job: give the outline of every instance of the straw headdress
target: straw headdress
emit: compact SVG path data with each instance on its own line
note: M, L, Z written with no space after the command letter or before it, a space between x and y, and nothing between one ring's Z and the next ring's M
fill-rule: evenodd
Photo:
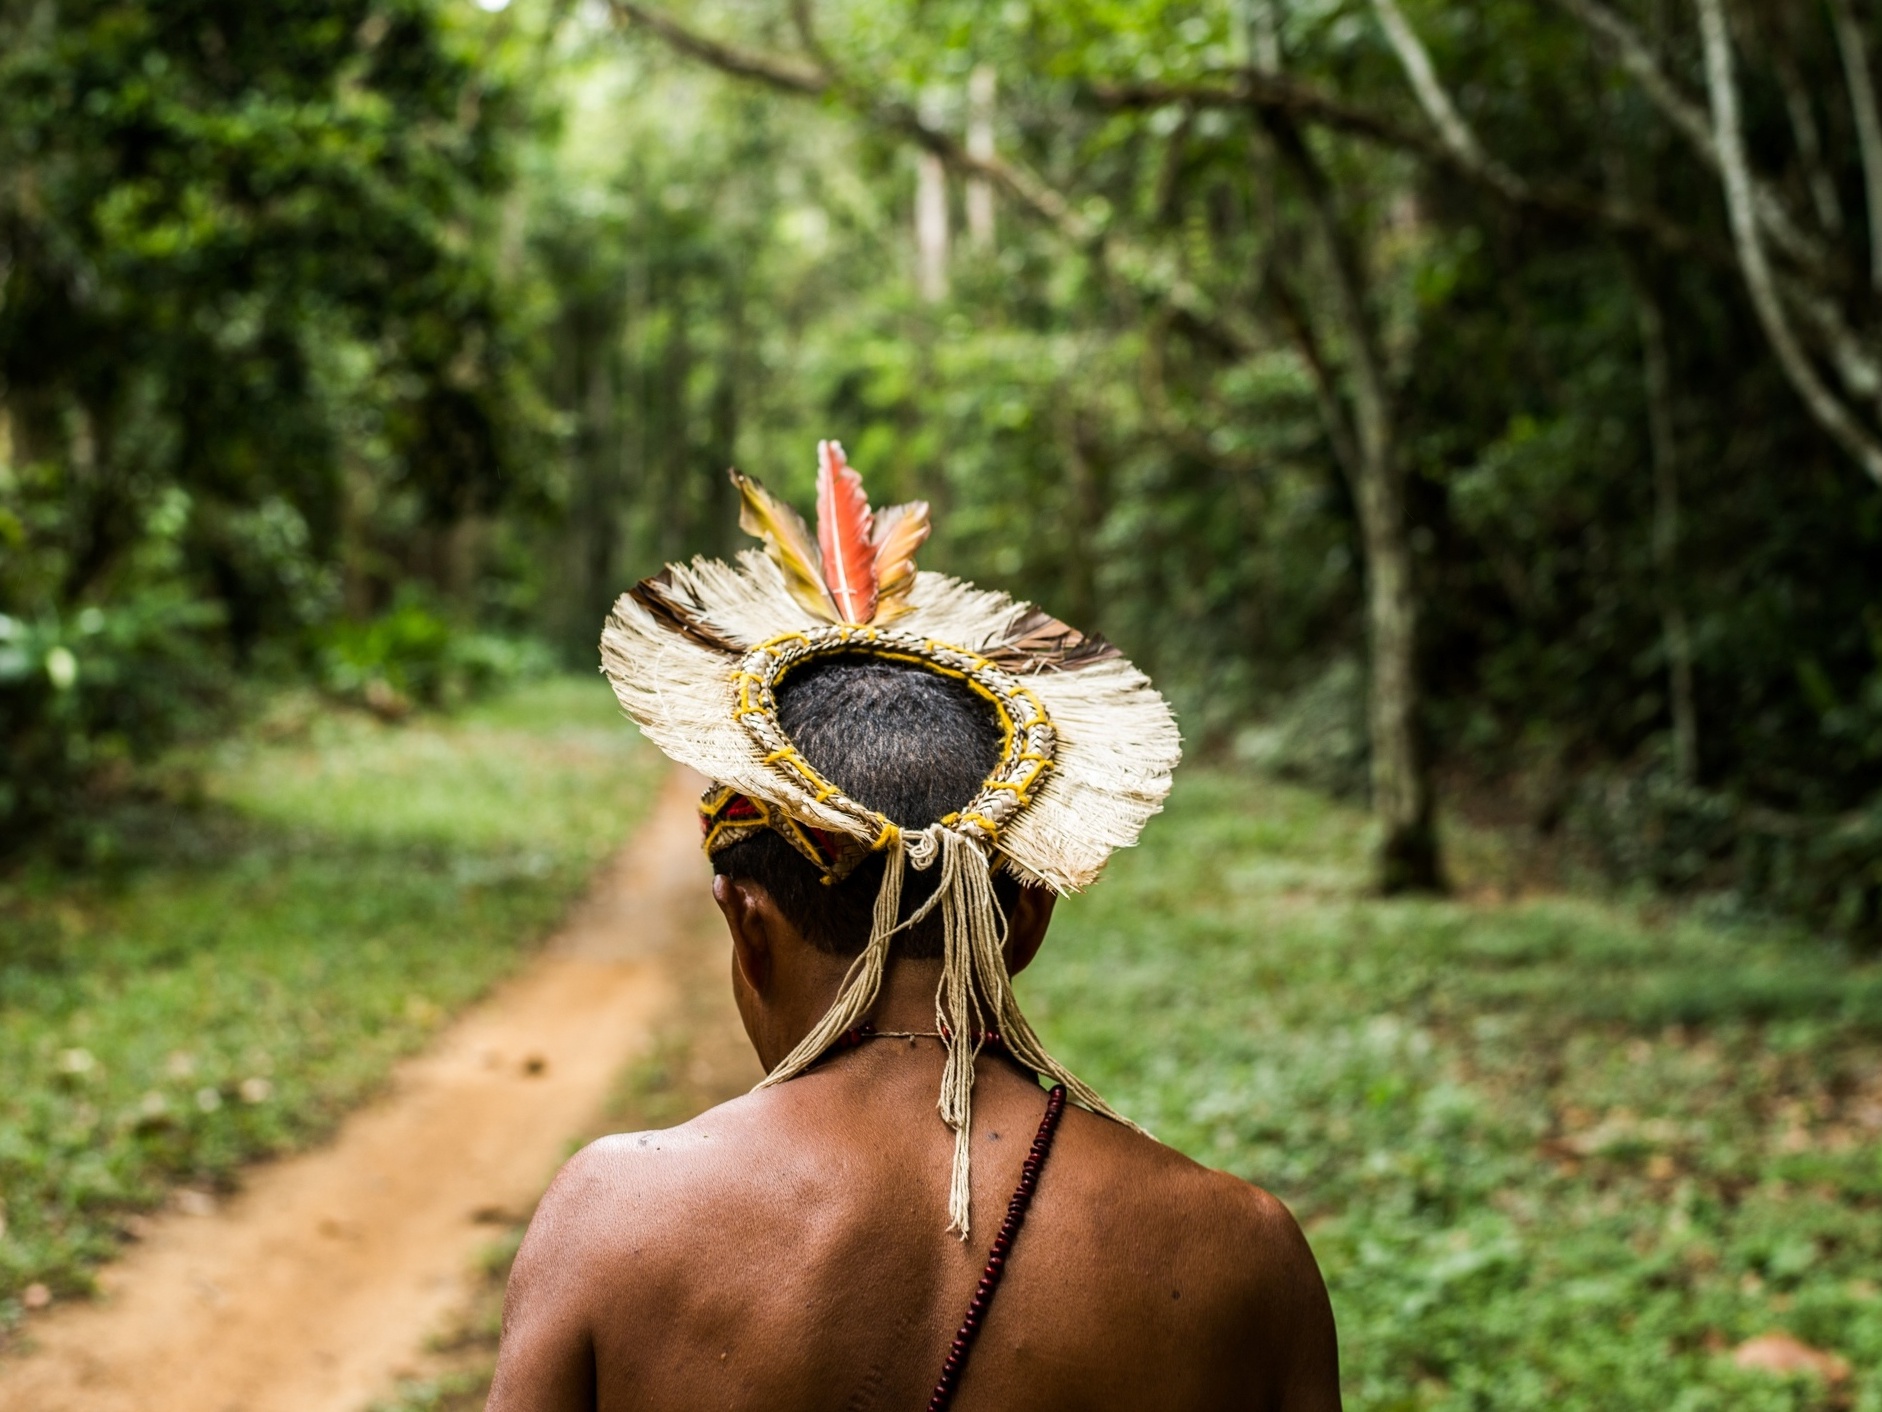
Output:
M778 831L834 883L873 852L886 855L870 936L825 1017L759 1086L777 1084L802 1072L869 1015L879 992L893 937L938 906L945 935L936 1019L948 1051L938 1111L956 1137L949 1228L966 1237L973 1064L984 1035L994 1031L1013 1058L1064 1084L1075 1101L1116 1119L1102 1099L1047 1054L1016 1004L1003 957L1006 924L990 882L994 867L1065 894L1090 885L1113 849L1130 845L1166 796L1181 748L1172 713L1145 676L1100 638L1085 636L1028 604L914 566L914 553L929 533L929 506L920 502L870 510L859 476L834 441L819 443L818 533L753 479L732 472L742 496L741 526L765 543L730 563L701 559L667 568L620 597L602 634L602 663L623 708L663 752L715 782L702 803L708 852L765 827ZM1001 760L972 800L928 827L907 830L848 797L799 753L778 722L776 690L790 671L815 659L848 655L884 657L956 679L986 703L1002 729ZM898 921L905 868L940 869L937 889L916 915Z

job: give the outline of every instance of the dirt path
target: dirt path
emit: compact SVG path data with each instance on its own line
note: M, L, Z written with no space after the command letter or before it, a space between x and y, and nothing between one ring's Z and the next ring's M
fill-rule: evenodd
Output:
M101 1274L103 1301L58 1310L29 1327L34 1351L0 1365L0 1410L27 1412L357 1412L415 1363L427 1335L468 1297L476 1254L499 1225L527 1211L577 1135L593 1129L621 1067L645 1047L658 1014L675 1000L671 947L699 937L708 900L692 811L700 783L675 774L637 838L600 876L591 895L536 962L449 1028L427 1052L399 1066L383 1098L350 1118L329 1146L256 1169L242 1193L219 1211L161 1216L145 1240Z

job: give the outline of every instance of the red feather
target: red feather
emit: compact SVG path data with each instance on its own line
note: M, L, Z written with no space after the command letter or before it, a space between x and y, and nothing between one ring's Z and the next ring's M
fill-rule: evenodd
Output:
M847 464L839 442L819 441L818 536L822 555L825 585L843 620L853 624L869 623L875 613L878 594L876 548L872 541L873 518L859 473Z

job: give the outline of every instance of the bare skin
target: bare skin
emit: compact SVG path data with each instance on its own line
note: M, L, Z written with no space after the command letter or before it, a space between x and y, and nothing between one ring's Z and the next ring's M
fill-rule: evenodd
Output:
M510 1279L500 1360L487 1412L651 1412L702 1408L805 1412L924 1408L1044 1111L1045 1095L1029 1072L983 1053L974 1088L973 1233L965 1244L944 1231L952 1137L935 1115L943 1052L935 1040L878 1039L834 1056L795 1080L727 1103L676 1129L606 1138L572 1158L541 1203ZM1340 1407L1334 1323L1320 1274L1295 1222L1277 1199L1105 1119L1069 1108L959 1389L955 1408L1072 1412L1322 1412ZM833 1001L848 963L807 943L758 885L719 877L714 891L732 937L734 994L749 1037L767 1070L787 1054ZM939 962L894 962L873 1017L879 1030L932 1030ZM1016 974L1035 956L1053 911L1051 894L1027 889L1011 916L1007 962Z

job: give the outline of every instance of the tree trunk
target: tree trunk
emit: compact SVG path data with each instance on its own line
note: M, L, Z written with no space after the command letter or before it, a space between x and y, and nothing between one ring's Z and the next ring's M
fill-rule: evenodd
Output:
M966 142L968 154L984 162L995 156L995 133L996 71L991 65L981 64L972 69L969 79L969 119ZM991 183L983 177L973 177L967 182L965 201L967 226L971 245L984 252L993 250L995 243L996 219L994 191Z
M915 224L918 292L924 301L932 303L946 300L949 284L950 216L946 166L939 155L928 151L916 152L917 182L914 218ZM923 99L924 120L936 121L938 97L931 92Z
M1366 433L1367 416L1362 408L1359 465L1353 488L1359 510L1365 559L1370 670L1368 711L1372 804L1381 832L1377 864L1379 889L1386 893L1441 890L1444 886L1429 768L1421 730L1422 689L1418 669L1418 608L1406 522L1403 474L1392 437Z
M617 422L619 330L606 317L584 318L579 328L580 408L574 455L578 484L579 585L576 593L578 622L586 629L595 613L605 611L618 587L620 488Z
M1638 309L1655 493L1653 553L1660 600L1663 645L1666 656L1675 771L1682 783L1694 783L1697 776L1697 729L1694 699L1691 636L1678 576L1680 513L1677 442L1673 418L1671 368L1663 312L1644 272L1638 272Z
M1418 604L1409 539L1404 480L1391 395L1357 249L1339 217L1331 184L1296 129L1286 119L1270 119L1270 128L1284 162L1300 182L1328 257L1332 311L1349 352L1345 391L1332 386L1331 366L1316 350L1307 354L1316 376L1328 383L1322 400L1330 418L1350 417L1350 428L1331 428L1359 514L1365 566L1369 655L1368 720L1372 806L1381 831L1376 878L1381 892L1441 891L1444 885L1429 764L1422 734L1422 687L1418 667ZM1301 332L1309 337L1305 301L1292 301Z

